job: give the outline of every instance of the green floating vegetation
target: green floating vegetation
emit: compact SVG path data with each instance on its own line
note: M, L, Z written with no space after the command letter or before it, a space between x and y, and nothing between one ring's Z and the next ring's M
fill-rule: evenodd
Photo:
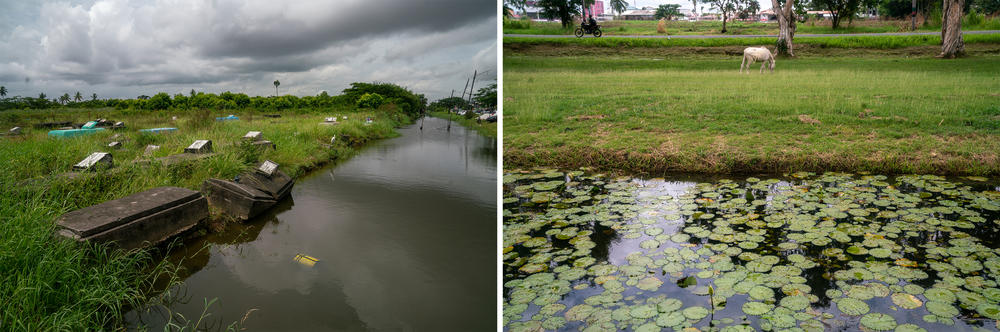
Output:
M541 320L541 328L560 328L579 321L590 329L644 329L700 327L710 315L723 330L742 330L748 328L724 309L729 302L741 303L742 319L770 329L824 330L821 320L841 315L859 317L859 328L871 331L921 331L921 327L906 321L898 322L885 310L918 310L912 316L939 327L961 324L959 307L974 310L979 318L995 320L1000 318L1000 290L992 275L1000 274L1000 251L979 237L990 235L1000 217L1000 194L992 187L952 181L936 176L897 176L796 173L784 179L758 179L752 182L721 181L684 183L682 191L668 181L613 178L598 174L540 169L508 172L504 177L504 323L511 330L537 326L526 321ZM536 205L531 198L541 191L552 196L547 205ZM826 298L837 306L811 306ZM593 199L585 201L570 200L584 193ZM525 312L538 312L530 317L518 316ZM575 299L587 294L582 303Z

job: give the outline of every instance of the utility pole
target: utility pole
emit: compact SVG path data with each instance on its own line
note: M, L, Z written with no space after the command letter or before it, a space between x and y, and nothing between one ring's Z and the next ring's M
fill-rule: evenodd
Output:
M471 84L469 94L469 102L470 106L472 104L472 100L471 100L473 93L474 89L474 85L477 72L475 69L474 74Z
M916 5L916 0L912 0L911 5L911 30L915 30L916 28L916 16L917 12Z
M467 82L464 88L463 89L462 98L464 101L465 97L465 92L468 87L469 81L469 79L467 79Z

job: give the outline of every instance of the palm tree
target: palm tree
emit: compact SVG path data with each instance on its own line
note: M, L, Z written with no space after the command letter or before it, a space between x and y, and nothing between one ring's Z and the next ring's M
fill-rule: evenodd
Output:
M7 94L7 90L4 86L0 86L0 97L5 97Z
M275 80L273 83L275 87L276 91L275 97L276 95L277 97L278 91L278 86L280 85L280 81L279 80Z
M96 101L97 97L96 93L93 93L91 97L92 97L92 100Z
M610 5L613 11L617 12L619 16L620 16L622 12L626 10L629 4L624 0L611 0Z
M82 100L82 96L80 92L78 91L77 91L73 98L75 100L73 101L80 102Z
M43 93L40 93L38 99L40 99L44 100L48 97Z
M70 97L68 93L64 93L64 95L60 96L59 99L60 103L64 104L70 100Z

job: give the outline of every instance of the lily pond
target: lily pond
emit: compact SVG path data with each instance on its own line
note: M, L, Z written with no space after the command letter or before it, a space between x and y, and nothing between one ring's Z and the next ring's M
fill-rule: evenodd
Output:
M794 173L779 178L711 179L651 179L617 178L581 171L538 169L507 171L503 179L503 326L508 331L572 330L597 331L631 330L636 331L682 330L699 331L880 331L999 330L1000 308L1000 189L994 179L921 175L888 176L835 173Z

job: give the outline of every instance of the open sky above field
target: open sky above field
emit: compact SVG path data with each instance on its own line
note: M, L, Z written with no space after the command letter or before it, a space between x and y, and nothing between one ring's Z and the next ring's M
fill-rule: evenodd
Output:
M100 97L128 97L159 92L186 93L192 89L209 92L242 92L251 95L273 95L273 80L281 80L280 94L315 95L325 90L336 95L352 82L384 81L400 84L433 100L450 95L452 89L461 89L474 69L489 71L476 79L479 87L496 82L496 3L491 0L440 0L424 1L382 0L236 1L168 0L134 1L123 0L49 1L0 0L0 86L7 86L9 96L37 96L42 92L51 98L78 91L89 97L94 92Z

